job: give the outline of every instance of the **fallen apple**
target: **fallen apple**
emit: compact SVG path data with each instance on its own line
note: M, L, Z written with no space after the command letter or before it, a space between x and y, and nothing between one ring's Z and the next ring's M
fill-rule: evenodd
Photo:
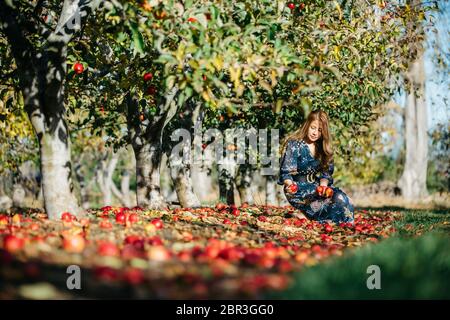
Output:
M158 218L154 219L150 222L158 229L162 229L164 225L162 220Z
M86 243L85 239L80 235L69 235L63 238L63 247L67 252L74 253L80 253L84 250Z
M8 235L4 237L3 242L3 248L7 251L11 253L14 253L21 250L23 248L24 244L24 240L21 238L14 235Z

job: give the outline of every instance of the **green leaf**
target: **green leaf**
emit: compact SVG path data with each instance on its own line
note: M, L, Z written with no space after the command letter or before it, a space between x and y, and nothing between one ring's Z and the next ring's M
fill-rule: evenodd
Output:
M141 33L138 28L138 24L135 22L131 21L129 24L131 32L132 32L132 38L133 42L132 42L133 56L137 56L136 55L138 52L142 58L145 54L145 45L143 37Z
M169 90L174 86L176 78L176 76L172 75L171 75L167 77L166 82L166 86L167 90Z

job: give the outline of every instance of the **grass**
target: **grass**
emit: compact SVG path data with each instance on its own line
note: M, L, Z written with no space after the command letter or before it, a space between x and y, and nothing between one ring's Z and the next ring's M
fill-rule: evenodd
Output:
M396 208L382 208L386 210L401 210L404 218L396 223L397 232L395 236L376 244L371 244L338 258L331 259L321 264L303 270L295 275L293 284L289 289L279 293L269 293L267 298L284 299L450 299L450 212L446 210L407 210ZM367 285L367 279L373 274L367 272L367 268L372 265L380 266L380 279L381 289L368 290Z

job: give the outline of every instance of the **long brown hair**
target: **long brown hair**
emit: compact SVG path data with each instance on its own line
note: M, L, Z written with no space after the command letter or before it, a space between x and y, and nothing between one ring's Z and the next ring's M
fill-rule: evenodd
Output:
M318 120L321 125L322 129L322 133L320 139L315 142L316 146L317 153L319 157L321 170L327 170L331 161L333 157L333 152L330 132L329 129L329 121L327 113L321 110L315 110L310 113L304 123L301 127L285 137L282 142L280 150L281 155L283 155L285 151L288 141L292 140L296 140L300 141L307 137L308 130L311 124L314 120Z

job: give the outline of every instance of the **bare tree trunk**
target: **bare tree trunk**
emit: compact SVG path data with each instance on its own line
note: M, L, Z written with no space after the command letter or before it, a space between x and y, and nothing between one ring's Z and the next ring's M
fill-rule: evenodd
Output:
M167 204L161 193L160 184L160 171L161 167L162 153L160 145L145 144L142 148L134 147L136 159L137 199L138 205L148 207L154 209L158 209L167 208Z
M425 96L425 78L423 53L411 66L407 77L410 85L405 108L405 115L404 119L405 123L406 156L405 161L404 170L398 184L404 198L410 201L418 200L424 197L428 194L426 184L428 157L427 111Z
M200 206L200 202L194 192L192 183L191 174L190 164L183 164L179 165L170 163L170 168L171 176L174 181L175 188L181 207L194 208Z
M196 126L201 123L199 115L201 104L192 100L187 100L184 111L178 119L174 119L173 122L177 128L186 129L181 132L174 131L169 144L171 146L170 154L168 154L168 160L171 177L174 183L176 193L181 207L186 207L191 208L200 207L201 204L197 196L194 191L192 180L192 168L193 160L192 149L193 151L192 142L196 143L191 134L188 134L195 123ZM176 141L181 137L182 139L180 142L176 143Z
M226 203L230 205L235 203L234 196L234 179L236 175L236 162L232 159L227 159L226 163L218 164L218 169L219 191L219 201Z
M132 206L130 196L130 173L126 170L124 170L122 174L121 185L121 192L122 196L121 198L125 207L131 207Z
M275 177L271 175L267 175L269 176L266 176L266 204L269 205L278 205L277 196L277 185Z
M240 197L241 204L245 202L249 204L254 204L254 195L255 191L253 185L253 176L254 172L252 169L251 165L245 164L241 164L238 169L238 173L236 179L236 184Z
M75 173L80 186L81 203L82 209L86 210L90 208L89 198L89 194L85 177L82 171L82 165L81 163L77 163L75 167Z
M70 155L70 147L67 132L67 127L62 117L58 120L57 129L58 134L49 132L45 133L37 131L42 136L39 141L40 147L41 168L42 176L42 183L45 205L45 209L50 219L60 218L63 212L67 211L76 216L81 216L82 212L74 193L74 188L72 180L72 169Z
M100 163L100 168L97 172L97 181L103 195L103 204L104 206L108 205L112 205L112 201L113 189L115 186L113 180L113 176L119 157L118 153L113 153L109 160L109 152L106 152L103 157Z
M175 100L178 90L175 86L158 102L158 114L154 115L151 119L140 120L139 104L138 97L130 91L124 100L127 112L127 121L128 133L135 156L136 162L136 176L137 188L136 192L137 204L142 207L144 206L153 209L164 209L168 208L167 204L161 192L161 167L163 152L162 147L163 135L165 126L173 117L176 112L177 108Z
M126 207L130 207L133 206L130 194L130 182L131 172L130 174L132 162L129 156L128 149L126 149L122 152L118 152L118 155L122 154L124 158L125 162L125 167L122 169L120 185L120 191L115 185L114 181L111 181L111 189L113 193L122 205Z

